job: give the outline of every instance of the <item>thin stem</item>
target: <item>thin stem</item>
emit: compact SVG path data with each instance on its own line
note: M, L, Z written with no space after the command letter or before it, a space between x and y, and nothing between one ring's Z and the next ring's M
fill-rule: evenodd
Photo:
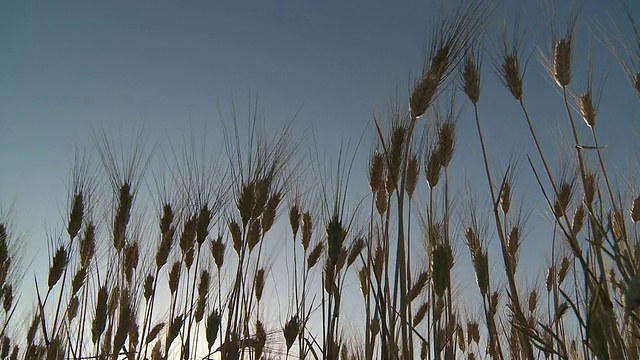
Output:
M369 232L367 242L367 254L366 265L367 279L366 290L364 291L365 301L365 359L373 359L373 339L370 338L371 326L371 313L370 308L371 304L370 287L370 280L369 275L372 269L373 234L374 214L375 194L372 194L369 222Z
M477 107L477 103L474 102L474 112L476 125L481 147L484 162L485 170L492 201L492 204L497 204L497 198L494 191L493 183L488 163L488 159L485 145L483 135L480 124L478 108ZM497 337L493 315L489 314L485 307L485 312L487 319L490 341L497 343L500 357L502 359L503 357ZM500 219L497 213L497 209L494 205L494 213L496 221L496 226L500 229ZM488 285L488 291L486 295L490 310L491 308L491 287Z

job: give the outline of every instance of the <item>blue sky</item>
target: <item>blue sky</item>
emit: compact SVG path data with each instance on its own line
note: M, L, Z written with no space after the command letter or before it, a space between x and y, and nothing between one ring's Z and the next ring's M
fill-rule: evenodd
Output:
M424 52L437 1L382 2L378 1L272 1L250 2L197 1L186 4L160 1L48 2L11 1L0 4L0 190L0 203L5 210L15 203L13 231L24 239L27 257L46 264L46 230L61 231L75 143L92 147L91 136L97 128L127 134L143 124L150 143L168 138L178 140L192 131L206 128L213 144L220 143L220 114L229 120L232 99L238 112L244 115L255 95L268 123L276 128L295 115L294 132L304 137L303 151L311 150L314 135L322 152L331 157L341 142L355 141L365 132L353 181L356 188L363 189L366 159L373 144L372 114L385 105L396 92L405 100L409 86L422 69ZM578 90L583 89L590 34L596 84L605 77L598 127L600 139L608 146L604 154L614 172L637 174L640 104L616 62L598 40L594 22L608 23L610 18L630 36L620 5L615 2L584 0L578 28L574 79ZM532 53L525 78L525 100L540 131L547 154L557 160L565 155L560 145L568 139L568 124L557 89L540 65L533 48L547 39L541 4L535 1L503 1L490 27L488 38L495 37L497 24L503 16L520 12L526 54ZM504 170L512 152L535 155L520 110L490 70L491 58L487 55L484 62L482 97L479 106L492 161ZM528 167L523 161L517 184L525 195L526 208L531 212L523 262L540 263L551 234L531 230L548 215ZM468 103L459 122L459 144L452 165L461 178L481 179L479 192L485 189L476 136ZM631 12L640 17L639 3L630 1ZM35 266L32 270L44 276L46 269ZM463 248L460 256L467 262L468 254ZM566 16L566 9L560 9L559 15Z

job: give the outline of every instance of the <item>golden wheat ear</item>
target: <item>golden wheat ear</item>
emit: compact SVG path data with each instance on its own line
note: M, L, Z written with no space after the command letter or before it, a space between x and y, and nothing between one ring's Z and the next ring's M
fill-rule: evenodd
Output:
M462 81L463 86L462 87L463 91L472 102L474 105L479 101L480 93L480 61L472 55L467 55L464 62L461 75Z

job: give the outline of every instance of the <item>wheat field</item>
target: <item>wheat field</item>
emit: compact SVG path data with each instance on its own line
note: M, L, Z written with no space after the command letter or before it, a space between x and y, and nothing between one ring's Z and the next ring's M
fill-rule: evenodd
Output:
M576 53L578 39L598 42L628 81L612 91L640 95L640 29L630 8L625 8L636 37L627 38L604 23L583 19L573 6L562 21L548 2L549 37L531 41L518 16L505 15L498 6L479 0L467 0L442 8L427 36L424 65L405 93L400 92L374 115L366 136L342 147L335 158L324 159L320 154L323 138L304 138L295 131L295 119L276 129L258 116L258 100L250 106L248 120L234 118L220 126L224 141L211 156L205 154L206 145L191 133L181 146L146 141L143 128L127 143L107 131L95 131L76 151L59 235L43 236L42 249L48 249L48 271L31 277L9 212L0 215L0 342L0 357L11 359L289 359L640 359L640 331L640 185L607 163L607 153L617 141L600 135L599 109L603 88L598 67L575 71L575 58L590 59L590 53ZM543 78L563 110L554 116L568 129L562 153L543 138L538 109L529 108L531 78ZM517 115L509 121L526 132L527 151L513 155L487 136L487 107L513 106ZM523 269L526 242L537 241L527 227L532 213L545 214L535 221L536 234L544 231L546 259ZM479 172L470 175L454 164L472 148L480 161ZM502 84L501 97L483 97L486 78ZM519 183L524 177L534 188L535 200L525 197ZM460 130L473 135L473 143L459 144ZM528 71L535 61L544 73ZM360 153L367 161L355 161Z

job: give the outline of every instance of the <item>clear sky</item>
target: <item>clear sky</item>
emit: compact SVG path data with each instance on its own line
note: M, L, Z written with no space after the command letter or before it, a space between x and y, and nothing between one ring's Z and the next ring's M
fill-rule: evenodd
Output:
M239 113L244 115L256 93L267 122L279 125L295 116L294 131L309 140L314 133L321 151L333 156L340 142L366 135L358 156L366 161L375 136L370 123L372 114L383 107L396 92L404 99L411 82L421 72L426 42L439 1L194 1L190 3L157 1L60 1L50 2L10 1L0 4L0 203L5 211L14 203L14 232L23 238L28 258L46 264L46 228L61 232L75 143L91 147L94 129L129 132L143 124L150 143L167 138L178 139L206 126L214 144L219 138L220 113L229 119L232 99ZM583 88L590 35L596 85L605 78L598 127L612 171L638 175L639 102L618 65L597 38L596 21L608 25L611 18L632 41L625 17L617 1L583 0L579 21L575 57L575 87ZM548 38L541 1L502 1L493 23L488 27L489 39L495 38L498 20L520 12L525 54L532 53L525 78L525 98L550 157L564 157L560 145L568 136L568 124L558 91L540 65L533 48ZM535 155L520 110L490 70L491 58L487 55L484 62L482 98L479 105L493 163L503 170L513 152ZM523 161L518 182L531 213L523 263L543 261L550 235L532 230L547 214L527 164ZM481 178L479 191L485 191L477 139L468 105L459 122L459 142L452 166L460 177ZM356 163L355 187L364 188L365 162ZM628 1L632 13L640 19L638 1ZM45 270L35 266L34 271L45 277ZM467 251L461 251L461 258L468 262ZM560 17L566 16L567 8L560 8ZM304 142L305 152L313 146Z

